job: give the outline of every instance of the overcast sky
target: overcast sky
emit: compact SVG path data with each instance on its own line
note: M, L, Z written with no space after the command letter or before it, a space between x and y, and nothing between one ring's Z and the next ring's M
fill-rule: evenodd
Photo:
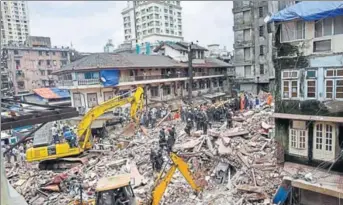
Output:
M80 51L89 52L101 52L108 39L112 39L116 46L124 41L123 22L121 12L127 5L127 1L89 1L85 2L81 1L28 1L29 7L31 31L31 35L44 36L51 37L52 44L58 46L68 46L72 43L74 48ZM186 41L194 41L198 40L200 45L205 46L209 44L218 43L221 47L226 46L229 51L232 51L233 37L232 25L233 27L232 1L185 1L180 3L183 8L183 34Z

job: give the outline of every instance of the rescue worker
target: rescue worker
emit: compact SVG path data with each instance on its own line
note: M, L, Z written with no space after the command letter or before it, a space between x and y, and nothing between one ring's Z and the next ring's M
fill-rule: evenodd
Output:
M171 152L173 147L175 143L175 127L173 126L169 131L169 135L167 140L167 144L168 152Z
M152 110L151 117L151 127L154 128L155 127L156 119L157 115L156 117L156 112L153 112Z
M188 118L186 126L184 130L189 136L191 131L191 130L193 126L193 123L190 118Z
M152 164L153 170L154 171L156 171L156 165L157 153L153 150L155 149L151 148L150 155L150 160Z
M232 124L232 116L231 109L228 109L226 114L227 122L227 129L229 129L233 127Z
M68 143L70 147L73 147L72 138L72 133L70 129L68 128L70 127L65 127L63 135L65 139Z
M156 163L155 168L157 172L160 172L162 168L163 162L162 149L159 149L159 150L156 156Z
M165 146L166 147L167 144L165 134L165 128L163 128L160 130L159 139L159 145L162 150Z
M53 143L56 144L59 142L59 138L58 133L57 124L54 124L51 128L51 132L53 139Z

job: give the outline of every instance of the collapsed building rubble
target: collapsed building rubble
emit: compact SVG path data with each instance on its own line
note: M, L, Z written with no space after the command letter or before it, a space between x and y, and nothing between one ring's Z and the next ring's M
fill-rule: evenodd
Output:
M146 202L150 197L155 178L149 156L151 147L157 149L158 145L160 127L175 125L177 136L174 151L181 157L187 160L198 185L203 188L203 192L196 196L180 173L176 172L163 197L162 204L267 204L271 204L271 199L282 179L281 173L282 169L277 163L276 156L276 143L269 133L273 126L270 119L272 112L271 108L262 109L252 110L237 114L233 118L233 128L227 129L225 124L214 123L206 135L200 131L193 131L190 136L186 135L183 130L186 124L178 120L159 122L157 127L153 129L145 129L141 137L126 137L119 135L122 131L119 127L110 133L109 139L103 141L105 151L93 153L82 166L78 166L61 173L56 173L52 171L39 170L35 163L29 164L27 169L15 166L7 169L7 176L9 181L18 192L23 195L30 204L67 204L72 200L80 197L80 185L83 190L83 199L94 198L94 192L97 181L101 178L129 172L134 179L133 189L137 197Z

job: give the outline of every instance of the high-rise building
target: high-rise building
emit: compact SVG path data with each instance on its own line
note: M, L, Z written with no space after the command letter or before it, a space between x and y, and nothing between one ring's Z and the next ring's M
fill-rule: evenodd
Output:
M27 1L1 1L1 45L24 45L26 38L30 35L29 18Z
M179 1L155 1L128 1L127 6L122 12L123 17L124 29L125 42L131 42L133 47L137 45L141 46L142 50L141 49L140 53L148 53L149 49L146 47L153 47L161 41L168 41L177 42L183 40L182 23L182 8Z

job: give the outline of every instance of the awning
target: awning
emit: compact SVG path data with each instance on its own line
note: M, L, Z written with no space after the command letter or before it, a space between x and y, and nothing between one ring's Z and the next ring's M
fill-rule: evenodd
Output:
M289 21L297 19L301 19L305 21L313 21L331 17L339 16L343 16L343 1L305 1L298 3L284 9L272 15L268 21L269 22L276 22Z
M272 117L276 118L285 119L301 120L310 121L317 121L330 122L343 123L343 117L334 117L324 116L306 115L291 114L283 113L274 113L273 112Z
M340 173L332 172L328 173L327 170L323 170L317 167L315 171L313 167L289 162L285 162L284 166L284 170L287 175L283 179L291 181L291 186L294 187L319 193L339 198L342 198L343 194L343 190L341 186L343 180L343 175L339 174ZM299 173L311 173L312 177L315 180L309 181L305 181L305 178L299 177Z
M54 99L65 98L69 98L70 96L70 94L68 90L64 90L56 88L36 88L38 89L33 89L33 92L43 98L48 99Z

